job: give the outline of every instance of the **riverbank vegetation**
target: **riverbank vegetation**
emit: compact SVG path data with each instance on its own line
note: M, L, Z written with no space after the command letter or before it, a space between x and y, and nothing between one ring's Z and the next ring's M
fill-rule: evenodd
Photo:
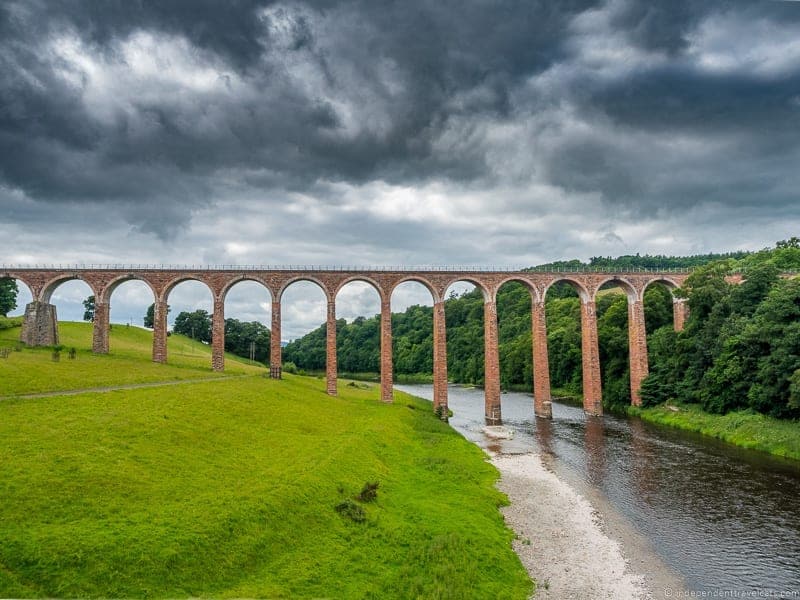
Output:
M704 434L745 448L757 450L777 456L800 460L800 428L796 421L775 418L748 410L735 411L722 415L705 412L697 405L671 403L647 408L628 407L628 412L647 421Z
M279 381L262 377L264 369L231 362L227 366L245 376L216 381L191 381L180 385L33 399L5 399L0 406L0 597L343 597L528 598L532 585L511 545L512 534L496 508L507 501L493 486L498 475L479 450L434 416L428 403L397 392L394 405L381 403L377 385L341 385L338 398L326 395L323 380L291 376ZM203 372L212 377L207 347L178 336L170 337L171 365L152 365L150 332L113 326L110 356L90 356L91 325L61 323L62 342L76 345L78 357L53 363L50 349L23 349L0 361L0 383L14 382L14 393L23 394L64 386L62 366L83 371L84 378L68 382L79 387L128 383L130 370L143 382L155 367L161 376Z
M685 330L679 333L665 329L650 339L651 374L643 385L642 396L646 404L657 404L672 399L701 406L707 412L721 414L747 409L781 419L797 419L800 415L800 279L778 277L782 270L800 265L800 239L780 244L776 249L749 256L742 263L744 281L740 284L729 283L724 277L739 265L727 261L712 263L693 272L680 292L687 297L690 313Z

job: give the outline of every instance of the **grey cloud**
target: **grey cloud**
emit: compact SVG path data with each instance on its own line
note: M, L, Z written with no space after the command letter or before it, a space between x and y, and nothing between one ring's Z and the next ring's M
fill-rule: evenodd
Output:
M600 237L611 230L631 245L639 241L614 225L655 218L676 219L693 208L719 206L745 221L766 210L790 223L797 218L798 163L800 159L800 72L790 64L768 74L736 60L718 72L700 63L691 46L704 25L719 29L722 54L751 42L746 23L763 21L800 35L800 2L675 2L656 4L639 0L516 2L234 2L222 10L214 2L50 2L17 0L0 6L0 221L29 239L32 226L47 219L68 225L83 239L89 224L104 227L102 251L76 241L69 255L118 256L136 260L245 260L253 262L512 263L591 255L586 238L603 250L619 242ZM415 190L436 182L444 195L465 199L485 193L472 225L458 215L425 219L375 214L365 209L345 212L348 196L336 188L360 189L378 181ZM65 35L105 76L98 85L90 71L53 45ZM166 47L154 71L140 72L126 45L142 37L144 59ZM226 254L224 241L251 241L254 254ZM39 225L41 236L18 245L34 249L57 228L52 223ZM574 26L589 10L600 17L589 31ZM564 234L535 228L540 221L565 228ZM297 193L312 199L307 209L295 203ZM518 234L528 226L537 233L526 239ZM559 222L560 210L576 218ZM485 199L493 185L498 197Z
M468 4L317 3L279 7L271 3L238 2L222 11L213 3L44 2L8 2L0 12L2 71L0 78L0 151L4 155L0 172L3 182L41 200L139 203L147 198L191 209L213 199L209 184L199 180L229 168L267 170L270 185L300 190L321 179L360 182L378 178L396 182L425 180L432 177L473 178L487 172L480 152L435 152L434 143L448 128L451 114L510 116L509 89L517 81L546 67L560 55L559 37L571 15L585 6L583 2L542 3ZM140 32L183 37L200 50L191 56L220 73L220 91L177 95L166 86L144 91L123 110L114 106L114 94L100 99L100 108L112 114L101 117L87 99L92 74L67 65L50 45L58 36L74 35L101 68L122 70L120 85L136 86L135 81L125 82L126 62L119 45ZM190 212L164 215L161 224L134 217L136 209L127 213L136 226L168 237ZM291 73L296 66L319 74L319 82L299 81ZM350 131L337 102L349 105L357 129ZM224 92L233 77L239 81L240 90ZM62 72L67 67L79 81L66 82Z

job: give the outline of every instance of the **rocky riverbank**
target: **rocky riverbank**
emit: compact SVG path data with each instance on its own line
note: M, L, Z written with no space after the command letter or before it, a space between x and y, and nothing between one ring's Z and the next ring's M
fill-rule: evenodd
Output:
M511 505L502 509L506 522L518 534L513 546L529 573L537 582L536 599L629 598L634 599L659 598L682 589L682 583L673 575L664 571L657 561L646 560L647 550L637 546L637 541L628 539L618 530L613 538L606 530L606 523L592 504L545 467L536 453L520 454L493 454L492 462L502 475L497 487L510 497ZM628 555L635 552L639 562L634 568ZM623 543L618 542L614 537L623 537Z

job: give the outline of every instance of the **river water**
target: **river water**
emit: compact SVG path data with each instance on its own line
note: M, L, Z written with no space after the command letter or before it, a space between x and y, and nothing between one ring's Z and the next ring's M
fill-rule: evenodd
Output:
M553 402L553 421L534 418L531 394L509 393L502 395L503 424L515 430L514 440L490 443L482 433L484 408L483 390L450 386L448 403L453 412L450 424L472 441L504 453L537 452L556 474L579 489L588 489L600 494L615 513L648 540L649 544L665 563L682 577L689 590L719 594L723 592L774 592L777 597L800 598L800 468L796 463L732 446L710 438L625 417L586 417L581 408ZM396 388L432 400L432 385L401 385Z

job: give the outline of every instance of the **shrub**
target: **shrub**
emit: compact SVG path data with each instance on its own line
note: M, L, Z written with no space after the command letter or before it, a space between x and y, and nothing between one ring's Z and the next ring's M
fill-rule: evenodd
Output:
M291 374L296 374L298 373L298 369L294 362L287 362L285 364L284 362L282 368L284 372Z
M379 486L379 482L366 482L357 497L357 500L361 502L371 502L375 500L377 496L377 490Z
M363 508L352 500L347 499L335 506L335 510L344 517L348 518L354 522L360 523L366 521L366 514Z

